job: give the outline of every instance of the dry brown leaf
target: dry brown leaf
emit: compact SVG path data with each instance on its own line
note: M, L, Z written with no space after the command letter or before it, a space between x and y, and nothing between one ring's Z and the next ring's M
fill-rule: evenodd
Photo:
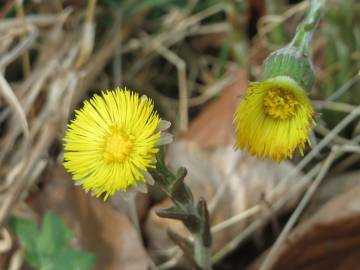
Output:
M247 83L247 74L244 68L236 71L237 77L231 85L224 89L220 98L208 105L200 115L192 121L190 126L184 137L185 138L195 143L204 148L228 145L234 143L234 128L232 123L233 115L240 100L240 96L244 94Z
M191 46L195 48L195 49L199 51L203 51L207 49L218 49L224 46L224 33L212 33L214 34L205 35L201 35L193 37L192 36L191 42Z
M347 173L333 176L328 178L324 184L320 186L310 204L308 208L304 214L305 217L308 217L312 215L322 207L326 203L335 197L351 189L356 186L360 186L360 171L356 171Z
M79 244L87 251L94 253L97 258L97 269L102 270L116 270L120 269L129 270L147 269L148 265L148 258L144 248L133 226L125 215L111 208L108 202L104 202L87 194L79 187L75 187L69 176L62 167L52 169L51 174L47 177L48 181L42 194L38 197L37 206L44 211L51 210L58 214L64 221L69 226L74 230L79 238Z
M357 186L337 197L332 200L320 209L314 216L300 224L290 235L287 241L278 252L270 269L283 270L281 269L292 270L328 270L359 269L360 245L360 186ZM258 269L260 260L249 269Z
M7 262L9 258L8 259L9 254L0 254L0 269L5 269L5 268L8 263L9 262Z

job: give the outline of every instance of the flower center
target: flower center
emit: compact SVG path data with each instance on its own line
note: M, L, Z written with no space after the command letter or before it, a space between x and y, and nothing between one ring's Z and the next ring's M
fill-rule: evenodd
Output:
M285 120L295 114L296 108L299 103L298 102L295 97L291 92L281 89L270 89L267 93L264 99L264 104L263 102L265 113L275 119Z
M130 136L122 131L118 129L114 129L111 134L107 137L105 145L105 150L103 155L106 160L110 162L122 162L126 160L129 156L131 152L133 146L133 142Z

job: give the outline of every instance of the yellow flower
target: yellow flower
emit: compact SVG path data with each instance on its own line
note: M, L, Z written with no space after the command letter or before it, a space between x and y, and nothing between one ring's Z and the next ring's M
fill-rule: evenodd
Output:
M246 149L251 154L262 158L270 156L273 160L280 161L287 158L291 158L296 148L303 154L306 143L310 143L308 136L309 131L314 124L313 118L313 109L305 92L294 80L287 76L278 76L262 82L258 82L250 83L247 88L245 97L240 103L234 116L234 123L236 126L236 148Z
M158 146L171 141L171 135L162 131L170 126L169 122L162 120L154 109L153 101L144 95L140 98L138 94L125 89L118 89L112 91L102 92L102 96L96 95L88 101L84 101L84 107L76 111L76 117L68 126L64 139L64 167L71 173L76 184L82 185L86 191L92 191L97 197L104 194L104 200L117 191L127 191L128 188L135 187L144 188L146 179L151 182L152 178L146 170L155 167L155 155L159 150Z

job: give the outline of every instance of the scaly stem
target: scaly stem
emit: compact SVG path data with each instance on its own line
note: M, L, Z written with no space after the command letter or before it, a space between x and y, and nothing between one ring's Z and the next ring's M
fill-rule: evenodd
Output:
M310 43L314 32L321 16L321 10L323 5L323 1L317 0L310 0L309 9L303 21L299 25L295 35L291 42L285 47L275 51L268 56L264 63L264 66L262 78L265 80L279 76L287 76L295 80L305 91L310 91L314 84L315 80L315 75L310 57Z
M157 214L161 217L180 220L192 234L193 241L191 242L172 231L169 231L169 236L183 251L185 255L196 268L199 269L207 270L211 269L210 255L211 239L208 212L205 200L200 198L198 203L195 204L193 196L189 187L183 182L187 172L185 168L180 168L175 176L165 165L163 151L161 151L157 158L157 168L151 172L156 182L172 200L175 206L164 209L158 209Z
M296 33L289 46L295 47L302 53L307 56L309 52L310 43L314 32L321 17L322 1L318 0L310 0L310 6L308 12L306 16L302 22L298 27Z

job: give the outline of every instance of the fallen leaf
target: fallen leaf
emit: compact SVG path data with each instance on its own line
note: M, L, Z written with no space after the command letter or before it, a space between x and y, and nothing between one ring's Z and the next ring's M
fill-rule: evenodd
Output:
M326 270L359 269L360 245L360 186L358 186L336 197L326 204L313 216L299 225L289 236L285 244L281 247L269 269L280 270L284 269L289 270L295 269L308 270ZM264 256L249 268L257 270Z
M313 199L312 199L310 204L303 216L308 217L312 215L322 207L326 203L332 199L336 196L341 194L355 187L360 185L360 171L354 171L347 173L341 174L330 177L322 184L314 195Z
M233 72L236 74L236 78L232 84L224 89L221 96L215 101L208 105L201 114L192 121L188 130L184 135L184 138L193 142L204 148L228 145L234 144L234 128L232 123L233 115L240 100L240 96L244 94L247 83L247 74L244 68Z

